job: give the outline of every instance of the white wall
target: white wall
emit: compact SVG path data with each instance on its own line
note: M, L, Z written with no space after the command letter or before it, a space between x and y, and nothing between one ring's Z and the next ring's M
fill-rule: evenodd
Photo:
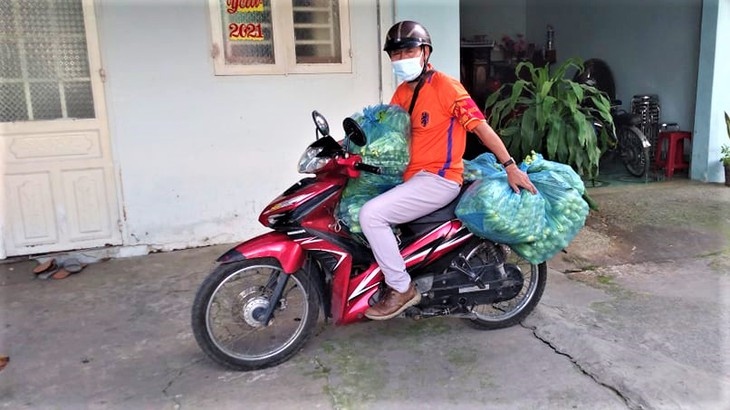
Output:
M724 170L720 162L722 144L730 144L724 117L726 111L730 116L730 49L727 45L730 41L730 0L706 0L703 7L702 24L702 34L697 93L697 106L695 116L695 149L692 154L691 171L692 178L710 182L724 182Z
M460 75L459 59L460 55L460 31L459 4L458 0L395 0L395 21L408 20L417 21L425 26L431 35L434 51L430 60L436 69L458 79Z
M230 242L248 237L263 230L257 221L258 214L269 201L301 177L296 171L297 160L305 147L315 136L310 114L315 108L327 116L334 131L340 132L342 118L379 101L380 59L378 24L375 3L368 0L352 0L351 5L351 36L353 48L353 73L329 75L214 76L209 18L206 0L100 0L97 12L103 61L107 76L106 88L112 142L122 188L126 245L142 244L164 249Z

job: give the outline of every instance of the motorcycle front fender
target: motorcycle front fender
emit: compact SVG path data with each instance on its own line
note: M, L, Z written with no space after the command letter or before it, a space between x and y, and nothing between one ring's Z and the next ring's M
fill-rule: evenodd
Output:
M628 128L630 128L633 130L634 134L639 136L641 140L643 148L647 148L651 147L651 144L647 137L638 127L632 126Z
M274 258L278 260L284 272L288 274L292 274L298 271L303 265L305 258L305 253L299 244L293 241L285 234L278 232L270 232L246 241L229 250L218 258L216 262L223 263L230 263L248 259L261 258Z

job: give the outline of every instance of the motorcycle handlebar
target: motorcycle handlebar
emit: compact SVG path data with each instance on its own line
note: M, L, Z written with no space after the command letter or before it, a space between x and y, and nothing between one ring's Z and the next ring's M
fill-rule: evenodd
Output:
M370 165L360 162L359 162L354 165L355 169L360 170L366 172L377 174L381 174L383 170L379 167Z

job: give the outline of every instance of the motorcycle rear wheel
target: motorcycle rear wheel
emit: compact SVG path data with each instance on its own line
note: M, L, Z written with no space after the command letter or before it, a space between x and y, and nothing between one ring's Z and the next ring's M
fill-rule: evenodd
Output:
M276 259L253 259L218 266L202 283L196 295L192 309L192 328L197 343L206 354L217 363L228 368L247 371L274 366L287 360L300 350L313 333L319 315L320 303L319 292L310 276L302 272L290 276L268 326L261 322L258 315L269 306L271 296L278 277L282 270Z
M532 264L518 256L515 252L503 245L497 245L487 240L481 240L464 252L466 258L470 265L475 266L488 263L497 263L502 261L517 265L523 273L523 286L516 297L506 301L491 304L475 305L471 311L478 317L471 319L464 319L470 326L482 330L489 330L510 327L517 324L530 314L541 298L546 284L547 274L547 264L544 262L538 265Z
M648 170L650 159L649 147L644 147L643 140L643 134L638 128L631 126L622 126L617 130L618 136L618 144L621 158L627 171L634 177L642 177Z

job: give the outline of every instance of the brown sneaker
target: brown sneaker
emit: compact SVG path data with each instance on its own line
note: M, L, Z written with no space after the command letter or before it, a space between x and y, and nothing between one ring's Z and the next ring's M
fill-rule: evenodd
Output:
M366 317L373 320L386 320L397 316L409 307L418 304L421 299L421 294L417 291L412 281L408 289L405 293L400 293L388 287L383 298L376 304L368 309L365 313Z

